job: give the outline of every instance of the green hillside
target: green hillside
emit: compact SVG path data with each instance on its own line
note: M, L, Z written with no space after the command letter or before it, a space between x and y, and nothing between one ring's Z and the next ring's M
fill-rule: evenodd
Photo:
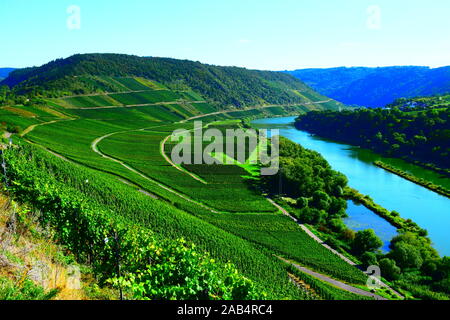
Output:
M231 105L238 107L266 104L297 104L312 100L328 100L315 92L302 82L289 75L277 72L262 71L233 67L222 67L204 64L197 62L164 58L141 57L115 54L85 54L72 56L66 59L56 60L40 67L28 68L14 71L1 84L14 88L15 92L30 95L59 96L90 93L146 90L152 82L147 80L155 80L164 87L177 91L194 91L210 101L217 103L222 107ZM136 77L144 79L136 81Z
M313 110L336 110L340 105L311 91L300 82L284 75L233 68L217 68L223 73L208 79L221 79L230 86L240 83L244 89L228 91L229 87L213 87L206 93L197 87L172 83L164 78L130 71L119 74L100 74L110 67L88 64L86 57L105 58L99 55L87 55L76 69L72 64L44 71L40 68L24 70L14 74L7 81L29 75L9 91L3 88L4 97L0 113L0 129L12 135L15 147L7 149L8 179L15 182L9 190L16 199L44 211L47 220L55 230L57 240L71 250L81 262L91 264L102 285L122 283L139 274L132 283L141 284L140 280L161 281L141 272L149 257L158 263L154 268L172 268L169 262L157 257L159 249L148 249L149 243L170 248L163 253L169 261L186 250L189 257L187 268L195 268L198 278L207 273L219 282L211 281L207 296L203 290L180 292L159 282L157 293L146 289L137 293L130 286L127 297L142 298L178 298L236 298L237 287L244 298L265 297L275 299L309 299L315 296L306 288L326 285L317 283L314 278L304 277L309 285L305 288L294 284L287 267L277 256L285 258L346 283L362 286L366 281L366 275L334 254L317 242L267 200L260 187L259 165L243 163L208 165L173 165L169 158L174 144L168 139L175 129L193 130L193 120L203 120L203 125L222 131L231 128L246 129L246 120L259 117L271 117L303 113ZM119 278L107 258L112 249L103 243L104 236L109 237L118 231L126 244L122 269L128 278ZM221 91L252 102L224 109L224 102L211 97L219 97ZM360 297L338 289L331 289L322 297L353 299ZM236 272L229 286L220 287L221 280ZM81 72L83 64L90 74L59 76L63 73ZM205 255L217 262L206 268L202 260ZM176 273L167 271L170 277L184 277L184 271L177 269ZM25 103L8 104L12 97L17 97ZM200 65L201 69L210 72L216 67ZM182 286L189 287L183 280L171 280ZM259 93L266 99L250 100ZM287 104L276 104L275 95ZM176 75L181 69L169 67ZM247 159L254 150L247 150ZM177 241L186 241L186 248ZM189 244L197 246L192 252ZM147 58L125 57L134 60ZM224 75L228 72L237 76Z

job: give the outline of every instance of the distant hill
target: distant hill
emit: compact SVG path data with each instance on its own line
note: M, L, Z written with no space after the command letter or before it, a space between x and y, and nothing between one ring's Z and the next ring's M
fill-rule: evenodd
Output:
M345 67L325 69L303 69L285 72L300 79L317 91L322 94L330 97L345 104L372 107L380 107L390 103L399 98L409 98L419 96L425 96L448 93L450 92L450 67L445 67L432 69L428 67L407 66L405 67L391 67L369 68L361 67L345 68Z
M290 75L278 72L251 70L235 67L222 67L204 64L197 62L164 58L141 57L119 54L83 54L53 61L40 67L27 68L14 71L4 80L0 84L7 85L20 94L30 94L54 97L68 95L104 92L113 92L118 90L102 77L140 77L156 81L170 89L177 90L192 90L200 94L205 98L224 106L232 105L239 107L251 105L270 104L294 104L329 99L317 93L301 81Z
M10 73L15 70L17 69L14 68L0 68L0 81L5 78L8 77L9 73Z

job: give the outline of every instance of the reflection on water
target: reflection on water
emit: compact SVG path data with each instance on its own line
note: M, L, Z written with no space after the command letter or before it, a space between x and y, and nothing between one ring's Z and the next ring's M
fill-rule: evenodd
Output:
M348 218L344 219L346 225L353 230L358 231L368 229L373 229L383 242L382 252L385 253L389 251L389 246L390 240L398 234L397 229L385 220L368 209L362 205L358 205L351 201L346 202L348 206L347 210Z
M450 255L450 239L447 235L450 229L450 199L444 197L373 165L373 161L380 160L391 164L394 160L396 165L405 170L413 170L418 176L429 177L435 183L450 186L450 179L441 177L437 174L397 159L385 158L368 150L324 139L296 129L293 125L295 117L273 118L256 120L252 122L255 127L262 128L273 128L280 129L280 134L300 144L304 147L321 153L334 169L343 173L349 178L349 185L364 194L370 195L374 201L389 210L398 211L402 217L411 219L417 223L423 228L427 229L436 249L443 255ZM377 225L370 226L380 235L383 231L377 229ZM349 211L350 219L357 218ZM366 218L373 224L373 220L366 216L360 219Z

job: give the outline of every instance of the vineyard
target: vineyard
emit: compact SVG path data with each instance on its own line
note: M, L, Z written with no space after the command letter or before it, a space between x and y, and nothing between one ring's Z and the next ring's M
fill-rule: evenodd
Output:
M257 211L268 212L276 210L262 196L248 187L244 177L247 173L237 166L230 166L226 173L223 168L229 166L207 166L208 173L206 179L209 183L205 184L193 179L189 176L169 165L160 154L160 143L168 134L149 131L118 134L100 142L99 149L106 154L115 158L125 161L133 167L146 175L183 193L218 210L237 212L246 212ZM206 174L204 168L202 175ZM200 165L203 169L206 165Z
M9 166L9 176L14 183L10 190L18 200L33 204L42 210L41 222L52 226L56 232L55 236L60 243L65 245L81 262L90 261L101 282L121 283L122 279L117 272L118 263L125 275L134 274L145 267L150 259L154 261L151 267L166 271L160 274L161 280L157 290L146 282L142 283L143 289L138 298L187 299L207 294L203 298L228 299L263 298L264 294L256 293L252 282L238 275L233 265L227 264L223 265L217 264L207 255L195 255L194 247L186 243L181 235L180 240L168 243L161 234L155 236L142 222L142 217L118 216L119 204L125 204L133 198L124 199L119 197L107 204L100 203L96 197L89 196L81 186L91 180L87 189L99 191L96 181L110 185L110 181L104 181L97 175L92 175L84 169L61 163L59 159L51 159L40 151L28 147L8 149L6 156ZM184 275L183 268L191 269L193 279L202 278L204 288L197 288L200 293L191 290L181 291L176 289ZM172 270L168 257L181 254L184 258L185 264L179 263L176 270ZM170 213L162 204L151 204L160 214ZM221 234L214 239L210 239L210 243L221 240ZM190 287L188 283L181 286ZM86 179L83 183L79 178ZM235 296L236 292L243 295ZM60 171L54 172L55 167ZM210 279L204 277L210 275ZM136 284L140 284L139 279Z
M211 253L214 258L225 263L232 260L241 272L260 283L259 288L273 297L296 296L297 292L290 284L281 264L276 259L266 255L247 242L169 205L145 196L129 186L117 183L113 178L63 161L31 147L8 149L7 155L10 179L15 182L12 190L20 200L29 202L46 209L50 222L60 228L61 240L84 259L105 250L96 246L101 244L106 237L111 237L115 231L114 226L127 225L144 227L154 231L160 237L168 239L184 238L195 243L198 247ZM105 269L111 270L114 266L107 265L113 259L97 258L100 275L106 273ZM110 230L93 230L92 234L85 232L92 222L92 227L110 226ZM83 217L71 211L88 212L94 221L82 221ZM67 214L63 217L51 217L52 213ZM55 210L53 206L68 208L63 210ZM102 219L114 219L110 222L102 221ZM78 219L70 226L71 219ZM138 235L134 241L138 241L142 235ZM272 274L270 278L262 275ZM100 212L106 212L104 218ZM146 247L139 244L137 248Z
M170 158L174 142L161 143L176 129L193 130L193 123L189 118L205 114L200 120L209 127L223 132L227 129L243 128L240 119L301 113L317 107L310 105L288 106L268 106L263 108L238 111L229 110L215 114L219 110L214 104L203 102L201 96L191 91L173 91L153 81L140 78L95 77L85 79L91 83L101 82L104 88L112 89L117 92L48 99L46 108L0 109L2 118L17 126L17 132L24 132L24 137L13 136L16 147L8 149L7 156L10 176L14 183L12 191L18 199L45 209L44 219L58 230L57 238L84 261L95 261L99 277L112 285L127 287L132 279L137 285L156 280L148 275L157 270L173 271L173 266L155 256L157 250L167 248L166 257L183 255L200 275L205 272L217 273L219 278L225 278L237 268L239 276L230 279L232 286L241 286L245 295L238 298L256 298L259 291L268 298L311 299L310 293L297 287L289 280L287 267L276 256L287 258L312 269L349 283L364 284L367 278L361 271L345 262L308 236L296 223L280 213L265 197L258 186L258 166L243 163L206 165L200 164L173 166L164 158L164 154ZM124 255L123 267L127 275L121 278L115 272L110 257L114 248L104 243L105 237L110 239L118 234L123 241ZM193 294L198 298L237 298L230 293L233 289L222 287L212 280L208 283L211 296L202 296L200 292ZM141 294L145 289L135 291L131 285L129 294L135 298L171 298L167 296ZM150 256L161 264L147 271L140 263ZM353 298L339 292L323 289L322 298L338 297ZM227 142L223 142L224 154L214 156L222 160L233 155L227 153ZM164 292L171 292L173 298L194 298L184 293L178 296L172 288ZM153 248L137 256L136 249L149 246ZM205 264L209 254L218 266ZM196 260L197 250L208 253ZM185 239L186 243L180 244L169 239ZM254 150L245 151L245 162ZM305 282L314 283L314 279L306 278Z

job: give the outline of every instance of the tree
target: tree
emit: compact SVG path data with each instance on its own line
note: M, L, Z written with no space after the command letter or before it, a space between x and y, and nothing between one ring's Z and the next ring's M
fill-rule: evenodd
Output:
M301 209L304 208L306 208L308 205L308 199L304 197L299 197L296 201L296 206Z
M373 265L377 265L377 256L375 253L371 252L366 252L362 254L360 258L361 261L363 266L366 267Z
M329 211L330 215L336 216L339 217L344 217L346 216L346 212L345 209L347 208L347 204L346 200L342 198L332 197L331 196L331 201L329 207Z
M331 198L325 192L318 190L313 193L311 204L311 205L320 210L328 210L330 206L331 202Z
M342 233L345 229L346 231L346 226L342 219L336 218L334 219L329 220L328 225L334 232Z
M399 278L401 271L401 270L396 264L394 260L387 258L383 258L385 259L380 260L379 265L381 273L381 275L385 278L389 280L395 280Z
M373 252L379 249L383 244L382 240L376 235L373 229L368 229L366 230L358 231L353 242L353 249L356 254L360 255L366 252Z
M390 252L390 256L394 259L401 268L413 268L418 269L422 266L423 262L419 248L408 243L404 242L398 242L393 246L393 250Z
M356 232L350 229L347 229L343 231L342 235L343 239L348 241L349 242L353 242L356 236Z
M300 219L306 223L315 225L321 223L325 220L326 216L326 212L322 211L324 210L319 210L315 208L311 208L307 207L302 210L302 211L300 215Z

